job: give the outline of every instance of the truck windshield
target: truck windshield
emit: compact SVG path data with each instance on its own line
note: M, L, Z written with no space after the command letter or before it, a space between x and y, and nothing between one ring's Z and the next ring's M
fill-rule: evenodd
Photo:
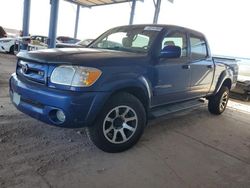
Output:
M149 27L145 26L147 27L123 27L112 29L105 33L101 36L88 47L92 48L107 49L121 51L125 51L137 53L147 53L150 48L151 45L161 29L159 26L159 28L153 27Z

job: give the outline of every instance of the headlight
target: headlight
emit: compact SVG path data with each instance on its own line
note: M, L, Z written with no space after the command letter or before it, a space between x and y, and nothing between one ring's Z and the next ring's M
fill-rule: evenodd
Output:
M76 66L58 66L60 67L56 67L53 71L50 80L51 82L56 84L72 86L79 87L87 87L93 85L98 79L101 75L102 72L99 70L95 68L86 67Z

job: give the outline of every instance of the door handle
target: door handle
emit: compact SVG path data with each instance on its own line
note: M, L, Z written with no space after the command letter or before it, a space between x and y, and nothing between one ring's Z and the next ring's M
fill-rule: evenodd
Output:
M191 68L190 65L183 65L182 68L185 69L190 69Z
M207 65L207 68L212 69L213 67L213 65Z

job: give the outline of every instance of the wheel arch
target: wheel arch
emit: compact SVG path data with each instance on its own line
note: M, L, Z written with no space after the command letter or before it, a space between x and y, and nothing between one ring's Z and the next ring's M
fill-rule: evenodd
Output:
M110 86L111 94L109 98L120 92L125 92L130 94L136 97L143 105L146 111L147 111L151 103L152 94L152 90L150 82L143 76L139 76L141 77L128 78L114 81Z
M232 80L230 78L226 78L223 83L222 86L224 86L228 87L229 91L231 89L232 85Z
M229 89L229 91L232 87L233 79L233 75L228 69L228 71L226 70L222 72L218 80L214 94L214 96L217 92L218 93L222 86L227 86Z
M100 114L102 109L109 100L115 95L122 92L131 94L132 95L136 97L142 104L145 110L147 116L151 100L151 90L139 79L134 79L132 80L123 80L122 82L118 80L114 83L112 83L112 90L108 92L108 95L107 95L103 98L96 100L92 106L98 106L98 108L91 108L88 114L87 119L88 119L87 124L88 126L93 123L96 117Z
M110 98L115 95L119 93L125 92L123 93L128 93L136 97L143 105L147 113L149 106L149 98L145 91L145 90L142 89L142 88L134 86L130 86L132 87L127 87L121 88L117 90L113 91L110 97Z

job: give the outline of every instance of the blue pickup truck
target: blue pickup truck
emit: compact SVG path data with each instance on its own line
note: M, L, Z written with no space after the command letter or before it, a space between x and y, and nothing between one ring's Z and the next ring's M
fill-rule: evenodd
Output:
M217 115L223 113L227 105L230 89L235 87L238 69L236 62L232 61L225 61L221 58L216 60L211 56L207 40L202 33L181 27L168 25L134 25L117 27L109 30L91 43L87 48L71 49L52 49L18 54L16 72L10 77L10 97L17 109L29 115L46 123L61 127L75 128L86 127L89 137L97 147L107 152L121 152L133 146L141 136L149 118L155 118L176 111L185 109L196 105L200 98L208 99L208 108L210 112Z

